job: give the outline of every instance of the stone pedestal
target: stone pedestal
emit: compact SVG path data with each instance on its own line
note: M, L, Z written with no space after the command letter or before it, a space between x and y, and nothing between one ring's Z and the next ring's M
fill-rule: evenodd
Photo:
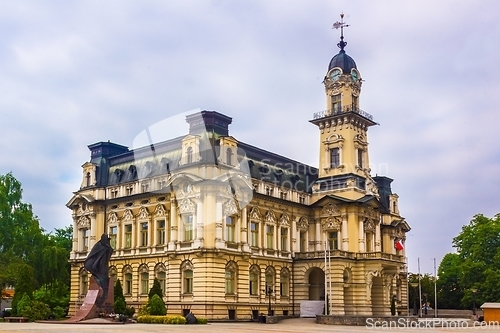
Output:
M109 279L108 294L102 306L98 307L96 304L97 299L102 295L103 291L98 285L96 281L92 275L90 280L90 284L89 289L85 298L84 302L81 307L77 310L76 314L67 320L67 322L77 322L94 318L99 318L100 313L104 313L108 314L114 312L114 279L112 278Z

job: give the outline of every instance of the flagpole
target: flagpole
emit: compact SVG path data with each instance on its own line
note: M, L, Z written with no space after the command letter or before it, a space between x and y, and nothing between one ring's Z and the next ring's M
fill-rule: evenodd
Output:
M411 315L410 314L409 297L409 272L408 261L408 257L405 257L406 273L406 277L407 287L406 294L407 312L407 316Z
M438 315L437 310L438 309L437 300L437 283L436 266L436 258L433 258L434 266L434 298L435 316L437 319Z
M422 317L422 298L421 283L420 266L420 258L417 258L418 270L418 275L419 293L419 308L420 306L419 313L420 315L418 316Z

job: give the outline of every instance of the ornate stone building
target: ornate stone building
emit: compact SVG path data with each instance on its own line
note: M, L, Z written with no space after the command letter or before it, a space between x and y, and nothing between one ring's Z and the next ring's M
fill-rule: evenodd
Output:
M345 44L341 36L339 53L331 59L324 82L328 110L314 114L311 123L318 127L320 144L318 168L310 166L242 142L229 135L230 117L213 111L204 111L188 116L189 131L186 135L133 150L110 142L100 142L89 146L91 157L83 166L82 184L66 206L71 209L74 223L73 249L71 253L71 313L83 301L90 276L82 266L87 253L102 233L108 233L115 251L111 259L110 274L122 282L127 303L138 308L146 303L154 277L161 282L168 314L179 314L190 311L210 319L231 319L246 320L268 311L269 303L275 314L298 315L301 301L328 299L328 310L335 315L389 315L391 299L395 299L398 312L406 313L407 294L406 269L404 248L405 234L411 229L398 210L398 196L391 191L392 179L383 176L371 177L369 167L368 128L376 124L371 115L359 109L362 80L354 60L344 52Z

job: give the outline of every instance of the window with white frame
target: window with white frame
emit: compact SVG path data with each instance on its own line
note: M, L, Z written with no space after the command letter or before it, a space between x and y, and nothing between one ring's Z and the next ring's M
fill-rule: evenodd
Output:
M275 226L266 224L266 247L269 249L273 249L274 245L274 227Z
M250 225L250 246L254 247L258 247L258 242L259 232L258 227L259 229L259 223L255 222L251 222Z
M110 244L113 249L116 249L117 247L117 241L118 227L116 226L110 226L109 231Z
M257 265L253 265L250 269L249 276L249 291L250 295L258 295L259 293L259 284L260 270Z
M281 227L280 229L281 249L283 251L287 251L288 249L288 228Z
M227 216L226 219L225 227L226 235L226 241L231 242L235 242L235 218L231 216Z
M158 220L157 223L157 245L162 245L166 244L166 225L165 220Z
M148 229L148 222L143 222L141 223L140 224L140 240L141 238L140 246L144 247L148 245L148 236L149 238Z
M190 241L194 240L194 216L191 214L186 214L188 215L183 215L184 235L184 241Z

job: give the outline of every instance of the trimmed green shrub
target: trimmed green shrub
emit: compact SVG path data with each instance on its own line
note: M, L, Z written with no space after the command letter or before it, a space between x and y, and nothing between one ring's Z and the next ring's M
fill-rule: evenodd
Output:
M150 315L157 316L162 316L166 315L166 309L165 305L163 301L159 296L155 294L148 302L148 303L147 307Z
M165 323L168 324L186 324L186 319L184 316L178 315L176 316L167 316L165 320Z
M196 318L197 320L197 324L206 324L208 323L208 319L206 318L202 318L198 317Z
M161 316L145 315L141 315L137 317L137 322L140 323L163 324L184 324L186 323L186 319L182 316L179 315L175 316Z
M125 314L126 308L126 304L123 298L117 298L114 303L114 312L117 314Z
M29 321L43 320L47 319L50 313L50 308L44 303L37 301L32 301L30 305L26 308L21 313L23 317L27 317Z

